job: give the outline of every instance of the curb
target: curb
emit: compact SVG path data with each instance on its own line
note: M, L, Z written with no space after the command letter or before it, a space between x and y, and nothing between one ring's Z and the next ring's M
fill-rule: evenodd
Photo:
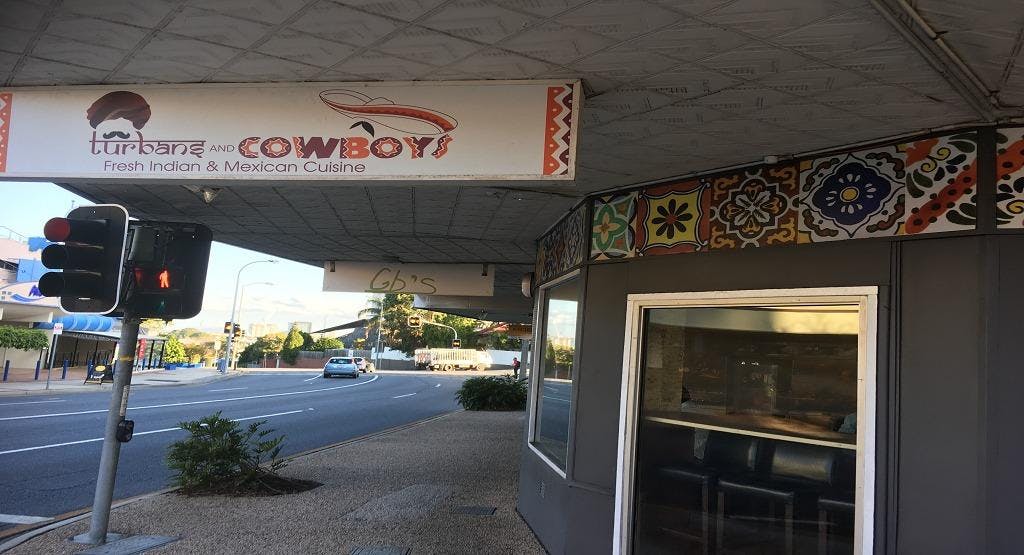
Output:
M85 519L91 516L91 508L84 508L54 517L55 522L26 525L9 530L5 533L0 533L0 539L7 537L13 537L0 545L0 554L8 551L38 536ZM284 457L279 460L288 462L302 457L393 434L459 413L464 412L464 408L436 415L383 430L332 444L315 448ZM115 501L111 504L111 510L137 502L177 491L177 486L129 498Z
M13 389L8 390L0 386L0 398L39 395L53 395L85 393L107 392L112 390L109 383L88 385L79 383L72 388L50 389L31 389L27 390ZM192 385L200 385L243 376L243 373L230 373L225 375L217 375L198 379L194 381L179 383L153 384L139 383L132 383L132 388L169 387L176 387ZM35 383L33 382L8 382L12 383Z

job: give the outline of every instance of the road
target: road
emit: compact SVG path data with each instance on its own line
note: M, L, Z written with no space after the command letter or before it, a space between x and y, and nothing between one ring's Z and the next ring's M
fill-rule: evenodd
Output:
M356 378L323 379L318 372L292 374L249 375L198 385L135 388L130 395L128 418L135 421L135 438L122 446L115 491L115 500L167 488L171 473L163 461L168 445L186 434L176 427L179 422L199 418L220 410L228 418L249 421L267 419L269 427L286 436L283 453L287 455L330 444L457 409L453 396L464 378L435 375L368 374ZM109 392L41 396L0 397L0 531L33 518L48 518L91 505L97 472ZM374 461L358 461L359 465L372 465Z

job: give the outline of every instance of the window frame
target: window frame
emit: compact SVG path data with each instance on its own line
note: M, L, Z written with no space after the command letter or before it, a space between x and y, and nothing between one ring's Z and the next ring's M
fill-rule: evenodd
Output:
M854 554L871 554L874 548L875 478L875 456L877 409L877 380L878 286L843 287L632 294L627 296L624 342L614 509L613 555L632 554L634 495L636 472L637 425L639 417L640 369L644 335L644 310L658 308L706 308L767 305L780 306L835 304L856 304L859 308L857 395L856 481L855 498Z
M576 407L576 383L578 376L579 357L577 352L573 358L573 390L571 399L569 427L567 431L566 468L562 469L558 464L536 446L538 420L538 411L541 407L539 399L540 389L543 373L543 350L547 335L547 304L549 290L557 286L567 283L573 279L580 279L577 303L576 327L574 341L578 351L581 327L583 289L581 271L577 269L542 285L537 289L535 310L535 335L531 358L530 400L527 445L532 451L563 479L567 478L570 456L573 439L573 426Z

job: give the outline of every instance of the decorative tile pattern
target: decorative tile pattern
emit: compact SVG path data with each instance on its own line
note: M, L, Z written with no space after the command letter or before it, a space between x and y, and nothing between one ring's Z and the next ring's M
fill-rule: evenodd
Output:
M997 156L996 167L997 175L996 198L996 212L997 226L1001 228L1024 228L1024 128L1005 128L997 130Z
M538 246L538 252L536 272L539 284L574 267L582 264L586 247L585 232L585 212L584 205L579 207L560 222L546 235L540 239Z
M574 85L554 86L548 88L548 95L544 144L543 175L564 175L570 173L569 157L572 119L572 107L574 100Z
M593 206L593 218L592 222L590 256L594 260L625 258L635 256L636 206L637 192L630 193L610 195L595 199Z
M806 160L801 163L800 215L799 220L799 242L818 242L867 237L897 235L904 213L905 172L902 152L893 146Z
M670 254L707 250L709 237L710 185L704 180L692 180L679 183L649 188L639 193L637 203L636 251L639 256Z
M793 243L797 241L797 200L799 195L798 170L795 164L762 167L720 176L711 180L710 245L711 249L754 247Z
M6 172L6 162L7 150L9 139L9 134L11 111L11 106L13 97L13 93L0 93L0 172Z
M977 221L976 193L977 189L977 133L972 131L949 136L924 139L903 145L905 151L906 179L906 203L907 215L903 233L912 234L975 229Z

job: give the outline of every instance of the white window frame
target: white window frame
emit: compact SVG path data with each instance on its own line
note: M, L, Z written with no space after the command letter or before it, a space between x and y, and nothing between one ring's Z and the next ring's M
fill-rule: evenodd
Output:
M627 300L622 386L620 408L613 545L614 555L632 554L633 511L640 360L644 310L655 308L812 305L831 304L855 304L859 305L856 467L854 553L866 555L873 553L874 538L875 452L876 407L878 287L861 287L801 288L646 294L630 294Z
M527 446L554 471L564 479L567 477L568 463L568 450L571 446L567 445L566 470L561 469L556 462L552 460L535 446L536 436L537 412L539 406L540 384L543 371L543 342L547 336L547 315L546 310L547 290L581 276L581 270L576 270L544 284L538 288L534 313L535 317L535 334L531 366L530 398ZM574 368L573 372L574 378L577 359L574 355L573 364ZM580 326L577 326L576 333L577 343L580 333ZM579 299L578 310L582 310L582 299ZM567 430L567 438L572 439L571 430ZM570 428L573 421L570 411ZM574 402L571 406L571 411L575 410ZM578 311L577 316L577 323L580 315ZM573 387L575 391L575 378Z

